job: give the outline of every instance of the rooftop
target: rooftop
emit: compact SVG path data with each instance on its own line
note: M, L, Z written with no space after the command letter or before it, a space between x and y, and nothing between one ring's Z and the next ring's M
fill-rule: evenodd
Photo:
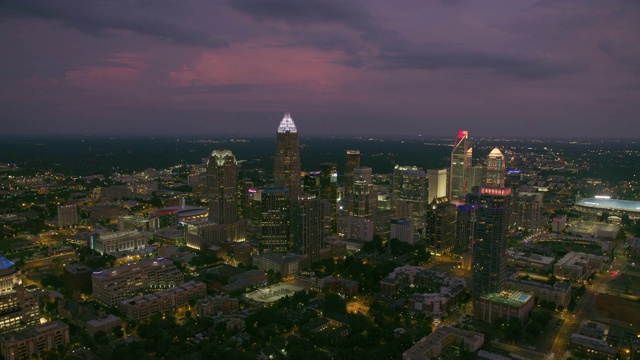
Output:
M285 113L283 118L278 128L278 133L284 133L288 132L293 133L297 133L297 129L290 114L291 113Z
M606 209L622 211L635 212L640 212L640 202L636 201L621 200L615 199L588 198L579 201L576 205L584 207L600 209Z
M533 298L531 294L515 291L504 291L499 293L493 293L482 296L482 298L492 302L500 303L505 304L511 306L519 307L523 305Z
M0 271L3 270L10 269L16 266L15 265L15 264L9 260L1 254L0 255Z

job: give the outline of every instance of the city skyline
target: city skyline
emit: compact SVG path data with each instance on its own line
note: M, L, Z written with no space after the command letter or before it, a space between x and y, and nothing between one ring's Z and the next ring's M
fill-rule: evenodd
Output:
M60 1L51 3L27 0L0 4L0 42L4 55L0 61L1 135L64 134L178 135L225 134L264 135L272 133L273 122L285 112L291 112L303 135L403 135L443 136L466 128L475 136L528 137L583 137L634 138L640 129L640 56L639 47L640 7L634 2L621 0L601 2L530 0L517 2L492 0L481 3L463 0L403 1L400 5L381 1L298 2L291 0L192 1L187 3L167 0L152 6L140 2Z

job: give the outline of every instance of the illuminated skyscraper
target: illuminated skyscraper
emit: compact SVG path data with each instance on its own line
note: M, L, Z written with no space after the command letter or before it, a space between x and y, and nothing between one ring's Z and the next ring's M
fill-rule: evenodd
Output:
M428 204L427 173L422 169L415 166L405 166L395 165L392 176L392 195L393 205L396 210L401 206L412 209L412 217L418 229L424 223L424 218ZM397 212L395 216L402 217L408 215L403 213L401 214Z
M238 222L238 207L239 203L238 184L238 165L235 157L231 151L226 149L219 149L213 151L207 162L207 177L208 191L209 213L209 220L217 224L231 224Z
M467 195L467 206L471 207L472 215L472 246L473 259L472 270L473 274L471 290L474 297L502 291L506 277L506 255L507 241L506 236L512 197L510 188L490 187L475 187L474 192Z
M447 195L447 180L448 169L427 169L428 183L428 203L431 203L434 199L448 196Z
M261 235L259 241L260 249L268 249L273 251L284 252L290 251L292 248L290 233L291 216L290 211L291 200L289 197L289 189L285 186L268 186L263 189L261 203L262 210L261 217Z
M449 197L451 202L460 203L464 202L466 194L471 189L468 189L468 170L472 163L472 149L470 145L468 131L461 129L454 143L451 155L451 160L449 178Z
M321 163L320 182L320 198L328 201L330 205L331 217L331 228L335 230L336 226L337 207L338 195L337 180L338 176L336 164L332 163Z
M345 158L345 178L344 182L345 188L345 196L349 196L353 193L354 177L354 169L360 167L360 150L347 150Z
M444 197L434 198L431 202L426 215L425 237L428 246L438 254L447 253L451 251L456 243L457 207L449 202L448 197Z
M301 165L299 149L299 145L297 129L289 113L285 113L283 118L279 125L277 132L274 171L274 181L276 185L283 185L288 187L290 192L290 199L294 200L298 198L301 190Z
M318 261L320 250L323 246L325 224L330 221L329 212L329 203L323 199L317 198L313 195L302 195L297 200L292 201L292 215L291 219L293 243L294 251L299 254L307 255L306 259L302 261L301 268L309 268L311 264Z
M485 186L494 187L504 187L505 179L505 157L501 152L496 146L490 153L487 157L486 171L485 180Z

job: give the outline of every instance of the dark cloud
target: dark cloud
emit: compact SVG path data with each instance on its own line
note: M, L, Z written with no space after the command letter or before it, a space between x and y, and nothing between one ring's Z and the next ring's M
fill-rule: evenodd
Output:
M295 24L336 23L341 24L349 28L353 28L362 30L372 26L371 16L367 8L356 2L352 1L309 1L287 0L228 0L227 3L230 7L241 13L245 14L257 21L277 21Z
M153 7L148 7L142 3L127 1L100 1L92 0L74 1L70 0L50 1L26 0L22 1L7 1L0 4L0 20L27 17L61 21L65 25L83 32L98 36L104 36L107 30L125 30L166 40L185 45L215 48L228 46L227 40L215 37L203 32L190 29L165 20L166 16L162 16L165 10L169 15L174 8L168 3L160 1L152 3ZM170 8L162 8L165 4Z
M577 73L584 70L584 65L564 63L547 59L529 57L525 55L505 53L476 51L472 50L451 48L442 44L430 44L421 49L396 47L391 51L387 51L373 60L370 67L381 70L435 70L448 69L485 70L519 79L539 79L554 78L559 76Z

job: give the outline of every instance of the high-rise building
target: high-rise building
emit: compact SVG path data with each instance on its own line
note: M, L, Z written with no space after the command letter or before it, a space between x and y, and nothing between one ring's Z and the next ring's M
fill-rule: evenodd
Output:
M424 218L428 204L427 173L422 169L415 166L403 166L395 165L392 177L392 199L394 208L401 206L412 205L412 217L417 228L420 228L424 223Z
M294 200L298 198L301 190L301 165L299 143L297 129L289 113L285 113L278 127L276 137L276 146L274 170L274 181L276 185L283 185L288 187L290 192L290 199Z
M368 167L358 167L354 169L354 180L360 178L364 179L367 183L372 184L373 184L373 180L372 182L373 177L372 172L372 168Z
M336 224L338 193L337 178L338 178L337 165L333 163L321 163L320 182L320 198L328 201L330 205L331 219L331 228L335 230Z
M397 239L403 242L413 245L415 241L415 237L416 233L414 224L412 218L390 218L390 239Z
M217 224L232 224L238 222L239 197L238 188L239 174L238 165L235 157L231 151L226 149L219 149L212 152L208 160L207 167L208 200L209 204L209 220Z
M329 212L330 207L328 202L313 195L301 195L298 199L293 201L291 208L292 235L294 251L299 254L306 255L306 258L302 260L300 266L303 268L309 268L311 264L319 260L320 249L323 247L325 223L330 221Z
M0 335L15 331L22 330L30 326L35 326L38 322L39 317L38 300L35 294L26 290L22 284L22 279L20 270L15 265L15 264L0 254Z
M78 219L77 206L74 204L68 204L66 205L58 206L58 227L62 228L67 227L74 226L78 224Z
M448 169L427 169L428 185L428 198L427 200L429 204L435 199L447 196L447 185L448 179L447 177L448 173Z
M476 297L501 291L506 280L506 270L507 258L506 254L507 242L506 235L508 228L508 222L512 196L510 188L488 187L476 187L472 193L467 194L467 205L471 207L475 219L472 223L472 245L473 261L472 270L473 274L472 281L472 295Z
M506 170L505 165L505 158L501 151L496 147L490 153L487 157L486 170L484 185L490 187L504 187L505 181Z
M354 176L354 170L360 166L360 150L346 150L345 163L345 178L344 182L345 188L345 196L350 196L353 191L354 179L357 179Z
M472 150L469 139L468 131L461 129L454 143L451 158L449 178L449 188L448 195L451 201L455 203L460 203L464 202L465 197L469 189L468 186L468 170L472 163Z
M425 236L427 242L427 246L434 250L438 254L442 254L450 252L456 243L457 207L449 202L447 196L433 199L427 211L426 217Z
M350 215L357 217L362 217L371 219L377 209L377 193L374 188L373 185L364 180L364 178L360 177L354 181L354 190L347 202L349 216Z
M535 232L545 229L547 225L547 217L543 215L543 193L537 192L519 192L513 204L513 209L511 223L518 229L527 230Z
M290 233L290 221L291 217L290 210L291 200L289 197L289 188L285 186L268 186L263 189L261 204L262 209L261 224L261 235L259 239L259 243L261 250L267 249L280 252L286 252L292 249Z

